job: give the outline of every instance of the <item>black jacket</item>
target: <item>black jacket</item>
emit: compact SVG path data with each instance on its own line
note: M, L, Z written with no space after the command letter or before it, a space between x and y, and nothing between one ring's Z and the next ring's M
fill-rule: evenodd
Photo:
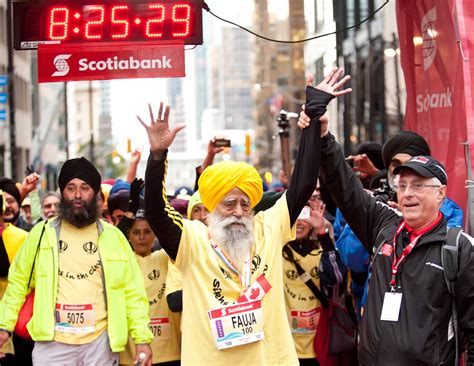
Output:
M435 227L423 236L402 265L397 278L397 291L403 294L398 322L380 321L381 313L385 293L390 291L390 277L393 254L387 256L376 252L365 309L360 331L359 357L361 365L407 366L416 365L442 365L454 363L454 337L448 341L448 330L452 311L451 307L452 299L447 288L441 263L441 247L447 235L447 225L444 218ZM332 135L328 135L322 139L321 176L346 220L369 252L373 253L383 242L392 245L395 232L402 219L397 212L376 200L362 189L362 185L345 162L341 148ZM469 343L468 347L469 365L474 364L474 240L465 233L460 237L459 250L460 267L456 284L456 296L459 324ZM397 238L397 252L401 251L402 245L401 234Z

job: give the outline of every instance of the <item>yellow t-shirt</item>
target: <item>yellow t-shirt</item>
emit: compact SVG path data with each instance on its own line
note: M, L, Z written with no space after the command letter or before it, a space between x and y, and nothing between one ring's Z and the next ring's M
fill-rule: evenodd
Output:
M183 286L182 341L182 365L214 365L218 364L235 365L299 365L290 331L285 309L283 281L282 273L283 269L281 250L282 246L295 237L295 228L291 228L285 193L273 207L256 215L254 221L255 253L252 260L251 273L251 284L263 273L272 287L262 300L264 327L264 340L222 350L218 350L214 344L207 311L233 303L241 294L242 288L239 278L229 270L210 245L207 227L199 221L184 220L184 226L176 263L182 274Z
M6 226L2 233L2 237L7 254L10 264L12 263L13 259L20 247L28 236L28 232L6 222ZM6 353L14 354L13 346L11 338L4 344L0 351ZM8 284L8 277L0 277L0 299L2 298Z
M319 301L307 285L299 278L297 270L294 264L284 259L283 263L283 276L285 291L285 297L286 309L289 322L298 357L299 358L316 358L313 343L320 315L321 305ZM311 278L319 289L320 284L319 277L319 267L322 251L322 249L318 248L312 250L308 255L302 256L292 249L294 258Z
M180 314L171 312L167 305L165 292L169 258L163 250L159 250L152 253L146 257L136 256L139 265L145 281L146 290L150 306L150 317L151 319L150 328L155 336L151 344L153 355L152 364L179 360L181 351ZM135 345L131 337L124 351L120 355L120 364L132 365L135 354Z
M166 296L177 291L179 291L183 289L182 280L182 275L180 269L176 266L177 265L170 260L169 259L168 266L168 270L166 282Z
M59 268L56 310L56 321L54 341L69 344L86 344L96 339L107 328L107 315L103 277L103 270L98 249L98 228L96 222L80 229L62 220L59 238Z

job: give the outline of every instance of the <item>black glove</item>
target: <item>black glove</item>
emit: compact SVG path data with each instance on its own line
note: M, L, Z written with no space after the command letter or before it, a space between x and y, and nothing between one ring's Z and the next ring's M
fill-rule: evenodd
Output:
M127 212L131 212L135 215L139 208L140 198L140 193L144 186L144 182L141 178L139 179L135 178L131 184L130 192L130 196L128 208Z

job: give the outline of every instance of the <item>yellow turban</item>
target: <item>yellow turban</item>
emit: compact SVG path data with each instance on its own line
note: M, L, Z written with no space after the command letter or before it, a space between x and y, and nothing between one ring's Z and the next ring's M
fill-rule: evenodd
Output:
M229 161L222 161L205 169L199 180L199 190L203 204L211 213L217 205L224 197L228 193L234 188L239 188L249 197L252 208L261 200L263 193L262 181L256 169L252 166L246 163Z

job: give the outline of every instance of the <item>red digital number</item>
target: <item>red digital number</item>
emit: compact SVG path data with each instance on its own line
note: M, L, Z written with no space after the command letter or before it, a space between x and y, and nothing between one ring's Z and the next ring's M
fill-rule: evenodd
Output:
M118 19L119 15L116 13L122 12L124 18L128 15L128 9L129 9L127 5L121 5L112 7L111 14L111 21L112 25L111 36L114 39L123 39L129 37L129 24L128 17L125 19ZM122 31L119 33L113 32L118 29Z
M98 12L98 20L91 20L86 23L84 35L86 39L91 40L98 40L102 39L102 27L104 22L105 16L105 11L104 6L100 5L91 5L86 8L87 12ZM92 27L92 32L91 30Z
M69 9L65 7L54 7L50 10L49 23L49 39L54 40L64 40L68 37L69 17Z
M146 24L146 29L145 33L147 37L152 38L159 38L163 36L163 24L165 17L165 9L164 5L160 4L150 4L148 8L150 10L160 10L161 16L153 19L149 19ZM153 27L155 29L152 29L152 25Z
M189 35L190 31L191 6L187 4L178 4L173 6L172 12L173 30L172 37L185 37ZM180 31L174 31L177 27Z

